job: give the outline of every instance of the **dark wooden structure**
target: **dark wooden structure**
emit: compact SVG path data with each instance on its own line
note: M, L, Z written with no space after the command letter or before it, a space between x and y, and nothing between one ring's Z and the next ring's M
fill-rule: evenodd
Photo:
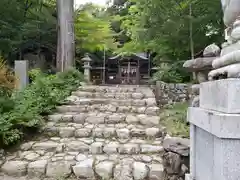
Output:
M147 84L151 76L151 68L152 64L148 55L149 54L143 53L134 54L136 53L126 56L122 56L118 55L107 59L104 66L104 63L100 64L94 63L94 61L93 60L91 74L92 78L92 82L95 84L102 84L100 83L104 82L107 84L128 84L132 85ZM105 80L102 79L105 78ZM105 77L104 75L105 72Z

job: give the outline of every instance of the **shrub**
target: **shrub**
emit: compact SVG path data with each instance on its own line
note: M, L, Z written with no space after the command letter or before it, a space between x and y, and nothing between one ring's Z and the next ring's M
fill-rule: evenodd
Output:
M13 108L8 112L1 114L0 121L0 136L1 140L0 142L0 146L4 146L12 144L19 140L24 136L24 132L30 129L37 129L43 125L43 116L51 112L52 108L53 110L57 104L63 100L75 89L79 86L81 81L83 81L83 77L81 73L75 70L70 70L65 72L54 75L47 75L40 72L36 73L37 75L33 78L34 80L31 85L29 85L24 91L14 93L11 99L14 103Z
M8 111L13 107L13 103L11 99L10 98L11 94L15 87L16 80L14 75L7 67L5 63L5 62L1 56L0 59L0 114Z
M170 135L175 136L185 137L188 138L189 136L189 126L187 120L187 112L188 104L186 103L177 103L174 105L172 105L163 109L160 115L161 124L164 125L167 129L167 131Z

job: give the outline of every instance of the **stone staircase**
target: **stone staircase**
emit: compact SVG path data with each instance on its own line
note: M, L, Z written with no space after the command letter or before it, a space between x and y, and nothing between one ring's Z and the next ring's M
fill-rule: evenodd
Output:
M163 152L162 141L165 134L164 128L159 125L159 109L156 105L156 101L153 93L150 88L145 87L123 86L82 86L66 99L65 103L57 108L56 113L49 116L47 124L43 131L43 138L38 141L27 142L21 145L20 150L7 156L5 161L3 161L1 170L2 174L17 178L26 176L30 179L35 178L43 179L47 177L54 178L73 176L82 179L96 180L94 179L111 180L162 180L163 169L161 156Z

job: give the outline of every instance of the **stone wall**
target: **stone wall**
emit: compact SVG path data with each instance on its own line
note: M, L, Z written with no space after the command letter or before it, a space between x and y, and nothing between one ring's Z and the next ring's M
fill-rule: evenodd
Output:
M165 151L162 157L163 161L164 170L163 175L164 176L163 180L184 180L185 174L190 172L189 171L189 158L190 144L189 139L185 139L176 137L166 137L163 143L164 151Z
M160 106L163 106L169 104L173 104L177 102L185 102L189 100L189 84L185 84L181 83L177 84L171 83L166 83L161 81L157 81L156 84L155 88L154 86L156 98Z

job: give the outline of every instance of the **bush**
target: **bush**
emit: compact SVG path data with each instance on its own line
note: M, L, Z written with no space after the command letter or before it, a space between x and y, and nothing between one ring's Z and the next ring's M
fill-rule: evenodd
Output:
M189 82L191 78L190 79L191 73L187 72L182 66L182 62L181 61L179 62L174 62L170 64L166 64L157 71L153 76L152 81L162 81L168 83L180 83Z
M187 120L187 112L188 104L186 103L177 103L174 105L172 105L163 109L160 115L160 118L161 124L167 128L167 132L171 135L174 136L178 136L186 138L190 137L189 136L189 126Z
M0 56L0 114L8 111L13 107L13 103L11 99L10 98L11 94L15 87L16 80L14 75L7 67L4 60Z
M33 78L34 81L23 91L14 93L11 98L14 104L11 110L7 112L0 114L0 145L1 147L13 144L14 143L24 137L24 133L30 129L36 129L42 126L44 121L43 120L44 115L50 113L52 109L68 96L71 92L79 86L81 81L83 81L83 77L81 73L75 70L70 70L65 72L54 75L48 75L44 74L39 71L29 72L36 75Z

